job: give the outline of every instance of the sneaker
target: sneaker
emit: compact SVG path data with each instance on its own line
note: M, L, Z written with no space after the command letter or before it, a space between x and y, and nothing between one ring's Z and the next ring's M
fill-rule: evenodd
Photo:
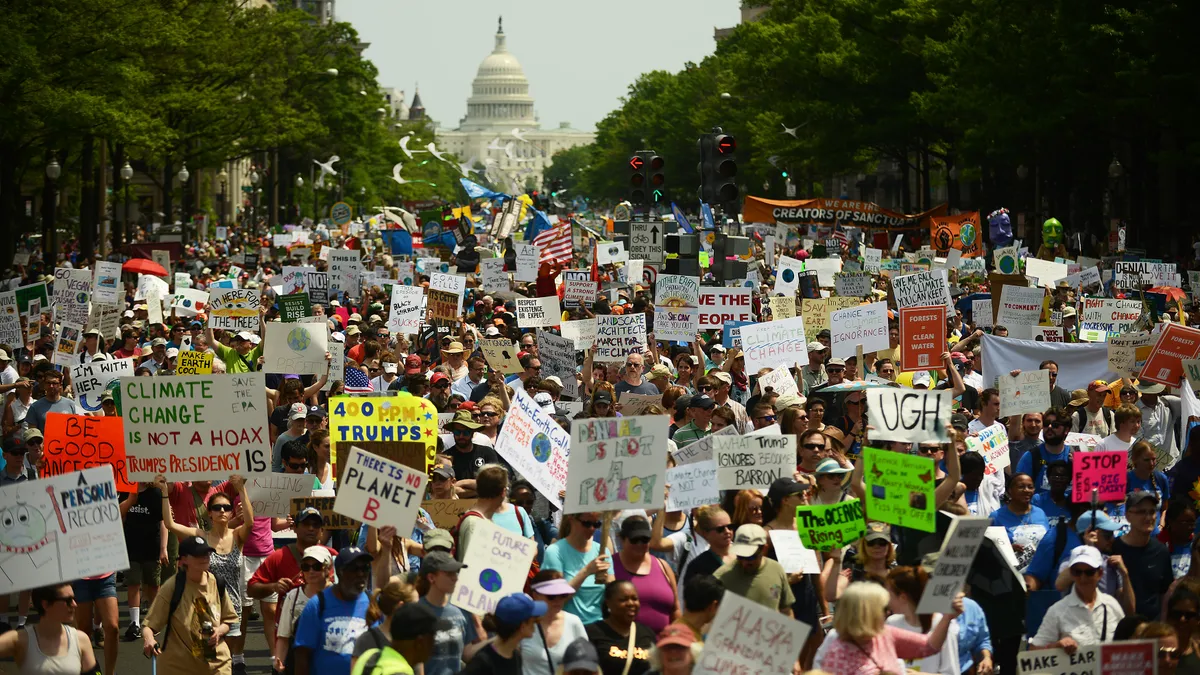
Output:
M129 626L122 639L125 642L132 642L141 638L141 627L137 624L131 623Z
M94 628L91 636L92 642L94 647L103 647L104 643L104 633L102 628Z
M260 616L254 605L250 605L247 616L250 621L254 621L259 620Z
M240 663L232 663L232 675L246 675L247 671L246 666L244 662Z

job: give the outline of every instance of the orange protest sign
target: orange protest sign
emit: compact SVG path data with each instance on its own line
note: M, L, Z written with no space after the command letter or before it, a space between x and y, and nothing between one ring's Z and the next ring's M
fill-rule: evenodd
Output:
M901 370L905 372L926 370L941 367L941 354L946 351L946 329L947 307L943 305L900 308Z
M1187 359L1194 359L1200 356L1200 330L1189 328L1173 323L1167 323L1162 331L1139 375L1139 379L1157 383L1172 387L1179 387L1184 371L1181 361Z
M980 221L980 215L978 211L973 211L947 216L934 216L930 218L930 229L931 241L939 256L945 256L952 249L959 249L962 253L962 257L977 257L983 254L981 238Z
M137 490L136 483L131 483L128 479L122 419L118 417L100 417L55 413L50 413L46 416L44 439L44 465L40 477L46 478L104 465L112 465L117 489L121 492L133 492Z

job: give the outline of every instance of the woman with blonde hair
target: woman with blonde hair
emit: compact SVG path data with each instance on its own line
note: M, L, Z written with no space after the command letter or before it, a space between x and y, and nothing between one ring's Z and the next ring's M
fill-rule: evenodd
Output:
M310 599L332 584L332 555L329 550L323 546L318 545L303 549L300 571L303 583L292 588L278 602L278 622L273 647L273 665L275 671L284 672L289 653L289 646L297 624L305 606Z
M335 485L332 467L330 460L331 448L330 432L326 429L316 429L309 432L308 446L310 453L310 471L319 482L321 489L333 489Z
M1155 621L1143 624L1136 629L1133 638L1141 640L1157 640L1157 675L1174 675L1181 664L1180 662L1184 651L1180 646L1175 629L1169 624Z
M896 567L896 549L890 538L890 529L886 524L874 522L868 524L867 532L855 545L844 549L836 548L828 553L822 573L826 602L837 602L848 586L853 582L867 581L883 584L891 569Z

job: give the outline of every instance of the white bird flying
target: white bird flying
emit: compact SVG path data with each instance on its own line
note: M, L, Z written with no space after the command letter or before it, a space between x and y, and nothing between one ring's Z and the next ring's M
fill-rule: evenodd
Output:
M393 166L393 172L391 178L399 184L403 185L409 182L400 175L401 170L403 166L403 163L398 163Z
M407 146L412 134L405 136L399 140L399 144L403 151L409 159L412 159L415 153L420 153L425 152L420 150L410 150Z
M500 138L501 137L497 136L490 141L487 147L488 150L500 150L504 148L500 143Z
M514 149L514 143L511 141L504 146L504 151L507 157L511 159L514 158L513 147Z
M478 162L477 156L472 155L467 162L458 164L458 168L464 177L475 171L473 167Z
M524 142L528 142L519 128L515 128L511 130L511 135L518 140Z
M314 164L318 165L320 169L322 177L327 174L334 175L334 176L338 175L336 170L333 168L333 164L341 160L338 155L332 155L327 161L323 163L318 160L313 159Z
M780 133L790 134L793 138L798 138L797 131L807 125L807 122L792 128L787 127L786 124L780 123L784 130Z
M768 163L774 167L778 168L777 162L779 158L779 155L773 155L767 158Z
M449 161L436 148L435 142L430 142L426 147L429 153L433 155L437 159L443 161Z

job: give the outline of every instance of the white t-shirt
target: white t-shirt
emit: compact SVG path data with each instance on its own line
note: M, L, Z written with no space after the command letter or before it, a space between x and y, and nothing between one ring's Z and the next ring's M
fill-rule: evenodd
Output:
M299 618L310 598L304 593L304 587L297 587L288 591L278 606L279 620L277 627L277 636L287 638L292 637L293 626Z
M1134 441L1124 442L1115 434L1110 434L1102 439L1094 448L1094 450L1102 451L1103 450L1111 451L1128 450Z
M942 675L960 675L960 665L958 647L959 626L958 621L951 621L948 633L941 649L938 654L918 660L904 662L907 668L925 673L938 673ZM885 624L915 633L923 633L920 625L908 624L903 615L896 614L887 618ZM933 614L931 626L935 625L941 620L942 614Z
M0 384L4 385L13 384L16 382L19 377L17 370L10 364L2 371L0 371Z

